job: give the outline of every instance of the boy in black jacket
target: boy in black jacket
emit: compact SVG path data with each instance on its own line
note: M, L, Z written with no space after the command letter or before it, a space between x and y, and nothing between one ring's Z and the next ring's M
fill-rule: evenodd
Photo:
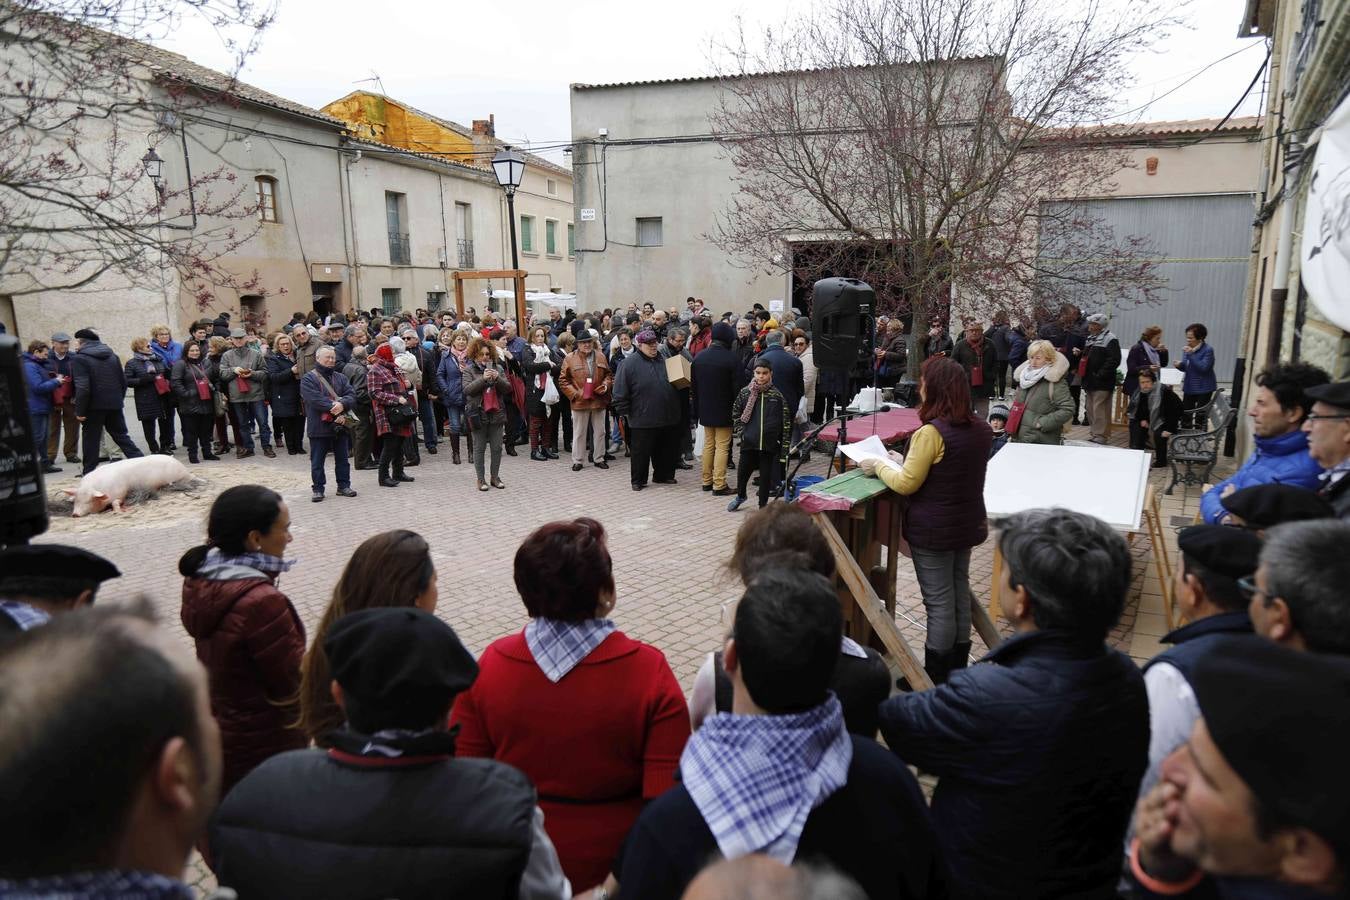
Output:
M1147 450L1147 438L1151 434L1154 442L1155 454L1154 469L1167 466L1167 453L1168 439L1179 430L1183 403L1167 386L1157 384L1152 369L1145 367L1137 371L1138 388L1130 400L1128 410L1131 449Z
M759 508L764 508L774 488L783 476L790 443L792 416L784 396L772 385L772 368L762 357L755 361L752 383L740 391L733 405L732 422L740 449L740 462L737 472L737 494L728 505L728 512L735 512L747 499L747 487L754 470L758 469L760 477L758 493Z

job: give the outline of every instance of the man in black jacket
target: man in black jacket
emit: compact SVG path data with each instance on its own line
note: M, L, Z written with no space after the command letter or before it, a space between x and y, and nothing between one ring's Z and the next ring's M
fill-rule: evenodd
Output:
M697 421L704 429L704 446L702 458L702 488L718 496L733 494L726 481L732 434L731 408L737 394L737 378L741 363L731 347L737 338L731 325L720 322L712 326L712 343L695 357L692 366L691 389L692 405Z
M354 466L357 470L374 469L378 467L372 455L372 442L371 430L373 418L369 393L366 383L367 365L368 356L365 346L358 344L352 348L351 360L342 369L342 373L349 383L354 393L356 404L354 408L357 416L357 423L354 429L352 455Z
M690 428L691 414L691 387L676 388L680 409L680 452L677 456L676 465L677 469L691 469L693 441ZM659 355L664 360L677 355L692 363L695 358L686 347L689 330L682 326L670 326L664 341L659 344Z
M454 758L454 735L445 729L451 702L477 678L477 664L448 625L421 609L385 607L358 611L336 621L323 644L334 680L333 695L346 714L346 726L331 735L332 750L306 749L276 755L250 773L227 795L210 827L217 881L246 897L330 898L334 897L465 898L492 897L562 897L571 895L527 778L514 768L491 760Z
M1004 559L1001 608L1016 632L977 665L953 671L947 683L928 691L894 696L880 706L881 731L890 749L907 762L940 778L931 804L935 825L961 896L1008 900L1037 896L1111 897L1121 870L1121 847L1149 750L1149 707L1143 677L1130 659L1106 645L1106 637L1120 617L1131 578L1131 557L1123 537L1097 518L1062 510L1031 510L1003 519L997 539Z
M765 335L766 350L759 359L770 363L773 375L773 385L782 395L787 405L789 420L794 419L805 392L804 373L801 361L785 349L783 332L775 329Z
M637 336L639 352L623 362L615 378L613 393L613 410L627 419L630 448L630 480L635 491L641 491L647 484L650 466L653 481L658 484L676 484L675 471L680 449L680 414L678 393L668 380L664 361L660 358L656 333L647 329Z
M82 423L82 475L92 472L98 465L100 444L105 430L128 459L143 456L128 435L123 409L127 383L121 360L91 329L85 328L74 333L79 345L72 357L71 368L75 391L76 420Z
M903 763L870 739L847 734L839 701L828 688L841 651L842 617L833 583L816 572L774 566L752 580L736 609L733 636L726 642L722 658L733 685L732 713L711 717L693 734L681 758L677 785L649 804L633 826L616 869L621 896L655 900L675 900L704 865L720 856L733 860L759 852L784 862L824 862L856 880L869 898L946 898L947 879L926 805L914 777Z

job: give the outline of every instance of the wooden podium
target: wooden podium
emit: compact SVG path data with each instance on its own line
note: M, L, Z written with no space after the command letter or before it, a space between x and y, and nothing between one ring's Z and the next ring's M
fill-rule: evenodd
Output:
M931 680L895 624L898 566L903 542L901 526L907 499L891 490L880 480L855 469L805 489L797 502L810 513L829 543L837 566L837 587L844 616L844 633L865 646L872 646L893 658L911 686L918 690L933 687ZM972 598L972 624L988 647L995 647L1002 639L983 607Z

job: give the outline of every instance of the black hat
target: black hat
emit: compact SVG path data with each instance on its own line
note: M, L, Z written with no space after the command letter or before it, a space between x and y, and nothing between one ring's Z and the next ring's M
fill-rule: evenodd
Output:
M1305 389L1304 394L1309 400L1318 401L1343 409L1350 409L1350 380L1319 385Z
M1181 529L1178 533L1177 544L1182 554L1214 573L1236 579L1252 575L1256 570L1263 541L1252 531L1220 525L1198 524Z
M114 564L98 555L76 547L54 544L13 545L0 551L0 580L11 578L53 577L100 583L121 576L120 572Z
M430 613L410 607L383 607L359 611L340 618L331 628L323 644L332 675L344 692L361 703L364 709L386 711L396 718L398 710L420 711L447 705L452 697L469 687L478 675L478 665L450 627ZM409 722L409 726L427 723Z
M1350 743L1350 718L1344 714L1350 702L1350 660L1336 655L1294 651L1255 636L1226 638L1215 642L1196 664L1189 679L1209 733L1224 758L1247 785L1272 821L1303 826L1341 846L1350 830L1350 767L1345 766L1345 749Z
M726 323L720 321L713 325L711 330L712 338L715 341L731 344L736 340L736 333L734 328Z
M99 336L96 332L89 328L83 328L76 331L74 337L79 340L89 340L96 341L100 340Z
M1335 513L1330 503L1312 491L1301 487L1285 484L1268 483L1253 486L1236 491L1226 497L1221 497L1220 502L1224 509L1241 518L1247 526L1257 529L1267 529L1282 523L1334 517Z
M570 329L574 337L578 342L583 341L594 340L594 337L586 326L584 321L577 319L571 324Z

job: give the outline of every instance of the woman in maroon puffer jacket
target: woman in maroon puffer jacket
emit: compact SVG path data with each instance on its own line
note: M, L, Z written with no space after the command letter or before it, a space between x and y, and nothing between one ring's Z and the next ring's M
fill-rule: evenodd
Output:
M270 755L307 746L305 736L294 727L293 703L298 691L306 636L299 615L287 597L275 585L276 577L292 565L281 558L290 539L290 513L279 494L260 485L239 485L220 493L208 515L208 543L188 550L179 561L179 571L185 578L180 619L195 641L197 656L209 673L211 708L221 730L224 766L221 796Z

